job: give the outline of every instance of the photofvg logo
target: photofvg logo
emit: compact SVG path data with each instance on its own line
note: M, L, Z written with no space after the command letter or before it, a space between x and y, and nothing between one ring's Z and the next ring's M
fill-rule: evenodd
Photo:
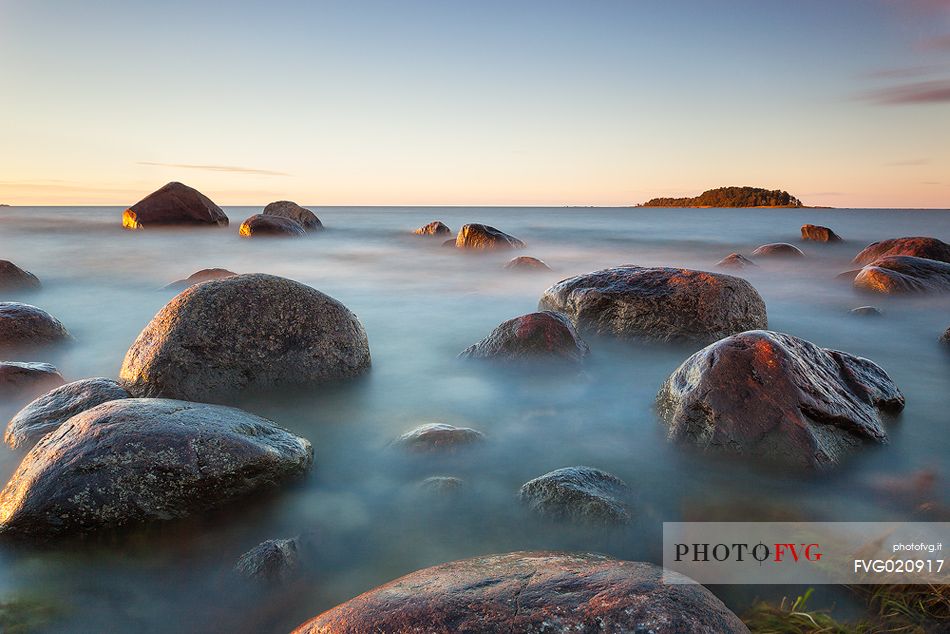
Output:
M664 523L663 562L668 583L740 584L945 583L950 582L943 560L943 543L950 538L950 523L787 522Z

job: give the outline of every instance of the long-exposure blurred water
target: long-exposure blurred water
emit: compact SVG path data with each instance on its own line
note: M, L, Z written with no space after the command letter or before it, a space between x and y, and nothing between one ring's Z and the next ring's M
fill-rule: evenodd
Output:
M37 548L0 542L0 599L33 598L57 606L56 631L281 632L367 589L427 565L479 554L534 548L600 551L625 559L658 560L662 520L734 519L887 520L910 518L914 508L871 493L869 481L947 465L950 357L936 341L950 323L950 301L941 297L895 298L861 295L835 277L868 242L891 237L929 235L950 241L950 211L856 210L521 208L315 208L327 231L294 241L239 239L238 223L258 209L226 208L232 223L228 229L123 232L118 208L0 208L0 255L39 276L43 289L1 298L36 304L61 319L77 339L74 345L23 361L52 361L69 381L90 376L116 376L126 350L141 329L174 293L160 288L201 268L224 267L240 273L264 272L292 278L334 296L357 314L368 332L374 365L367 377L344 384L240 404L312 441L316 465L307 478L280 491L192 520ZM907 408L890 427L890 445L867 449L827 475L793 476L669 447L653 408L654 395L667 375L697 347L627 343L592 338L590 360L580 375L510 370L457 360L456 354L506 319L535 310L542 290L561 278L623 263L709 269L733 250L748 255L755 246L776 240L799 244L807 258L766 262L740 273L754 284L767 303L770 328L869 358L883 366L906 394ZM586 464L612 472L636 490L633 524L617 530L564 526L532 519L517 501L520 484L557 467ZM502 268L513 253L464 254L409 232L436 218L456 230L467 221L491 224L528 242L522 253L546 260L553 272L520 274ZM265 539L307 534L309 575L285 587L267 588L240 580L231 569L239 555ZM395 436L422 423L441 421L478 428L489 438L482 447L442 457L407 455L386 446ZM416 483L430 475L454 475L465 480L461 494L451 499L420 491ZM830 226L847 240L840 244L799 243L799 227L806 222ZM778 589L712 588L738 612L755 596L772 596ZM7 479L24 454L0 447L0 478ZM833 588L823 588L812 600L813 607L848 606ZM848 310L868 303L883 310L882 319L854 317ZM4 403L0 412L6 421L23 403Z

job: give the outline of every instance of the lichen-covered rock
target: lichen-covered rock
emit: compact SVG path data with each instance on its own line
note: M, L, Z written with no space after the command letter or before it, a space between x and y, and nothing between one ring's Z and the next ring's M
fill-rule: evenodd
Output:
M830 242L839 242L843 239L830 228L818 225L804 224L801 228L801 237L803 241Z
M477 430L465 427L458 427L443 423L433 423L420 426L404 434L394 441L394 444L409 451L419 453L452 451L479 443L484 440L484 435Z
M324 228L322 223L316 215L310 210L301 206L294 202L290 201L277 201L268 204L264 209L262 215L283 217L294 221L301 225L308 232L321 230Z
M803 257L804 253L796 246L786 243L769 243L758 247L751 253L752 257Z
M484 339L474 344L459 354L459 358L484 359L512 362L539 360L567 362L572 364L581 362L589 352L589 347L578 335L570 320L563 315L549 311L543 311L520 316L502 323L497 327Z
M61 322L42 309L32 305L15 302L0 302L0 350L15 350L50 345L70 340L71 336Z
M131 397L115 380L99 377L85 379L62 385L38 398L27 405L10 420L6 429L4 440L11 448L18 449L28 448L48 433L56 429L72 416L106 402Z
M202 193L179 182L170 182L124 211L122 222L123 227L130 230L136 230L156 226L195 225L217 226L226 227L229 221L223 210Z
M306 472L312 464L311 444L267 420L233 408L163 399L123 399L105 403L74 416L38 442L26 456L0 495L0 534L33 539L181 518L207 511Z
M276 583L280 584L288 582L300 571L300 558L298 550L298 540L294 538L268 540L263 542L242 555L235 565L235 572L247 579L267 583Z
M753 261L739 253L734 252L717 262L716 266L720 268L737 269L743 269L749 267L753 267L757 266Z
M849 313L856 316L871 317L879 317L883 315L880 310L872 306L862 306L853 309L849 311Z
M504 268L511 270L532 272L537 271L551 271L550 267L540 259L529 256L520 256L513 259L506 263Z
M305 229L296 221L282 216L257 214L249 217L240 225L239 234L243 238L262 237L297 237L306 235Z
M335 607L296 628L295 634L362 634L371 632L445 634L460 632L495 634L556 632L587 632L677 634L748 634L748 629L723 603L704 587L650 563L622 561L596 554L548 552L515 552L456 561L413 572ZM684 583L664 583L665 575L679 577Z
M456 236L455 246L460 249L479 250L496 250L516 248L522 248L526 246L524 242L491 226L482 224L465 224Z
M440 236L449 235L452 233L450 228L440 221L433 221L413 231L413 233L417 235L426 236Z
M38 278L31 273L22 269L10 261L4 260L0 260L0 290L5 291L11 291L34 290L40 288L41 284Z
M24 402L65 383L64 379L55 367L47 363L0 361L0 399L7 401L15 399Z
M652 268L627 265L594 272L562 280L545 291L539 303L539 310L550 310L566 314L580 331L628 338L667 341L711 341L745 330L768 327L765 303L752 285L745 280L725 274L672 268Z
M525 483L520 490L521 500L534 512L549 519L598 524L624 524L631 518L624 499L628 494L628 487L622 480L606 472L586 466L578 466L557 469Z
M238 274L229 270L221 268L211 268L199 270L185 279L175 281L165 286L164 289L179 291L201 282L212 280L222 279L235 276Z
M917 237L905 237L879 241L869 245L855 256L852 262L863 266L885 256L910 256L946 262L950 262L950 245L936 238L919 236Z
M853 285L858 289L884 294L937 293L950 292L950 263L910 256L884 256L865 266L854 278Z
M228 402L245 390L268 391L296 386L311 386L364 373L370 366L370 353L366 334L357 317L338 301L310 287L288 279L262 274L251 274L210 281L190 287L171 300L144 329L127 353L118 378L133 396L163 397L202 402Z
M669 426L669 437L672 441L693 444L703 449L721 451L808 468L824 468L838 463L844 455L866 442L885 443L888 436L881 419L881 412L896 412L903 408L904 397L885 371L871 361L838 351L821 348L803 339L770 331L749 331L723 339L690 356L667 380L657 396L658 411Z

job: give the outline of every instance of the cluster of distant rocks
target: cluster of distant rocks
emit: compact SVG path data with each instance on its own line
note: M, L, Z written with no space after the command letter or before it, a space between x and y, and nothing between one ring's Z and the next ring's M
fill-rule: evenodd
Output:
M0 535L32 542L193 516L303 476L313 464L312 444L276 423L232 407L239 395L309 387L362 376L372 364L367 334L358 318L344 304L306 285L280 277L208 268L168 286L179 293L156 314L129 348L116 379L98 377L67 383L51 365L25 362L0 362L0 389L24 398L39 395L8 422L4 442L26 455L0 495ZM869 360L769 329L766 304L750 281L730 275L689 269L624 265L562 279L540 294L538 311L508 319L458 356L487 363L536 364L573 373L596 351L592 337L700 345L658 388L656 405L671 443L809 470L827 470L863 445L887 443L887 417L903 409L905 397L884 370ZM660 583L664 571L652 565L583 554L520 552L453 562L411 574L332 609L298 628L302 632L429 631L566 630L599 627L608 631L747 632L745 626L703 586ZM527 481L518 493L526 508L544 520L616 525L632 519L630 487L617 477L593 467L571 465ZM950 246L933 238L901 238L872 244L855 256L854 287L884 293L950 291ZM227 224L219 207L193 189L173 182L125 211L122 224L131 230L171 224ZM21 351L65 344L71 337L61 322L35 306L0 302L0 348ZM284 580L299 566L299 538L266 541L240 558L237 571L260 580ZM415 428L393 442L409 453L459 452L487 441L479 430L442 423ZM291 202L274 203L242 224L241 235L304 234L323 227L315 215ZM448 244L462 250L522 249L525 242L487 225L467 223ZM0 288L26 290L39 286L37 278L8 262L0 264ZM421 486L445 493L461 491L465 482L453 475L427 477ZM805 256L795 245L776 243L757 248L751 258ZM831 229L805 225L801 238L825 242L841 240ZM442 237L453 232L438 220L415 231L421 236ZM542 262L522 256L508 264L513 268L549 270ZM748 266L751 260L734 253L721 266Z

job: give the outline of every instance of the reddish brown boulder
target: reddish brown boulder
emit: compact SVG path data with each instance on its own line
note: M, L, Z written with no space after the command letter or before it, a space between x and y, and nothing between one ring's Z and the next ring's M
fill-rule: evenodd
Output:
M261 237L297 237L306 235L305 229L296 221L285 217L273 215L256 214L243 221L239 229L239 235L244 238Z
M412 452L421 453L445 451L449 452L479 443L484 440L484 434L474 429L465 427L456 427L452 425L443 423L433 423L420 426L404 434L394 441L394 444Z
M762 330L740 333L710 345L688 358L667 380L657 396L658 410L669 426L669 437L672 441L693 444L705 450L716 450L813 469L835 465L845 454L866 442L887 443L887 436L880 413L901 411L905 398L884 370L869 360L838 351L825 349L790 335Z
M54 366L46 363L0 361L0 399L7 400L18 400L22 402L27 402L39 395L65 384L65 380Z
M465 224L459 232L456 238L456 247L461 249L478 250L495 250L515 248L522 248L526 246L524 242L491 226L482 224Z
M277 201L268 204L263 210L262 215L271 216L283 217L294 221L301 225L305 231L318 231L324 228L318 217L310 210L301 206L294 202L290 201Z
M31 273L22 269L11 262L6 260L0 260L0 290L7 291L34 290L41 286L39 279Z
M506 263L504 267L506 269L521 271L551 271L550 267L540 259L528 256L520 256L513 259Z
M517 552L465 559L420 570L365 593L322 614L295 629L295 634L363 634L372 632L446 634L460 632L487 634L510 634L514 632L650 632L654 634L745 634L749 630L725 605L703 586L693 583L664 583L665 574L686 581L684 577L649 563L616 560L602 555L552 552Z
M581 340L569 319L563 315L548 311L543 311L520 316L502 323L497 327L483 340L471 346L458 355L462 358L499 360L501 361L526 361L539 359L575 363L581 362L589 352L587 344Z
M865 265L885 256L911 256L930 259L945 262L950 262L950 245L938 239L930 237L905 237L875 242L868 246L855 256L852 262L856 264Z
M20 350L33 347L44 346L70 340L71 336L61 322L42 309L32 305L15 302L0 302L0 350Z
M424 226L414 230L413 234L424 236L438 236L449 235L452 233L450 228L440 221L433 221Z
M228 218L216 204L200 192L179 182L171 182L154 192L124 211L122 224L124 228L134 230L157 226L194 225L228 226Z
M867 265L858 273L853 282L855 288L883 294L936 293L950 292L950 263L910 256L887 256L878 259Z
M185 279L177 280L165 286L164 289L169 290L182 290L198 283L211 280L224 279L238 275L230 270L219 268L209 268L200 270Z
M805 241L828 242L839 242L843 239L831 229L823 226L808 224L804 224L801 228L801 238Z
M753 261L742 255L734 252L730 254L718 262L715 266L722 268L740 269L757 266Z
M750 254L754 257L803 257L804 253L799 249L793 245L786 243L770 243L758 247Z

